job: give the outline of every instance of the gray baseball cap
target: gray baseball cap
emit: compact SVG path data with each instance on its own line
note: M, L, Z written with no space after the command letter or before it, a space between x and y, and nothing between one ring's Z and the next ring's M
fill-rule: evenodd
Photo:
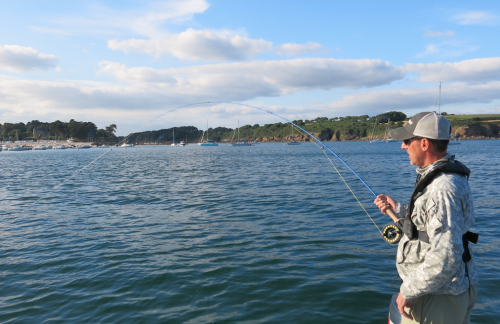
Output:
M390 130L390 134L393 139L400 140L404 140L416 137L421 137L440 140L450 140L451 124L444 116L436 114L435 112L422 112L413 116L405 126Z

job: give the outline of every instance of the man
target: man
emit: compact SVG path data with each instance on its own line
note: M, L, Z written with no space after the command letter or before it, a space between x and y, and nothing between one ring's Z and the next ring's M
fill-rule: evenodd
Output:
M390 196L380 194L374 202L384 215L391 209L403 224L402 230L404 234L399 243L396 260L398 273L403 281L397 300L398 308L403 316L403 323L448 323L452 324L469 323L471 310L474 306L476 298L476 286L478 279L473 256L468 247L469 241L477 243L477 235L468 231L475 219L471 194L468 182L470 170L447 153L447 147L450 137L451 125L446 118L433 112L424 112L413 116L405 126L390 131L392 138L403 141L401 148L407 151L411 164L419 166L416 186L408 206L403 206Z

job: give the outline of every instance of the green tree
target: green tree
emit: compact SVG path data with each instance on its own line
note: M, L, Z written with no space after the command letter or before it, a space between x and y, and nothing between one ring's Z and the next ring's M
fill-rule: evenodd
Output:
M107 132L110 137L114 137L115 135L116 130L117 128L116 124L112 124L108 126L105 129L106 133Z

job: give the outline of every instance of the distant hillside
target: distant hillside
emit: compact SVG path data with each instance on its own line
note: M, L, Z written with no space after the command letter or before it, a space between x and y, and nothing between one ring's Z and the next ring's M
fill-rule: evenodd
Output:
M386 130L402 126L409 118L401 112L391 112L371 117L365 115L330 118L324 117L319 117L314 120L294 120L293 122L306 130L323 141L351 141L370 140L373 131L373 137L384 137ZM500 113L490 115L446 115L452 125L452 132L462 139L495 138L499 138L500 122ZM291 140L292 128L290 124L282 123L255 125L246 125L239 128L240 140L257 140L263 142L281 142ZM173 128L151 131L132 134L126 139L131 143L146 143L150 142L165 143L171 143L173 139ZM182 140L190 142L198 142L203 132L193 126L175 127L175 141L178 142ZM232 138L236 139L236 130L223 127L209 128L209 138L221 142L230 142ZM298 129L294 127L294 139L300 141L309 141L310 139ZM387 124L388 116L392 120Z

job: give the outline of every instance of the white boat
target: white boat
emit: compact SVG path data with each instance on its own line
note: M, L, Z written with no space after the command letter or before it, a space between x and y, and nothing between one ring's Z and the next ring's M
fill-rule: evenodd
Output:
M390 132L389 131L390 118L388 118L387 127L386 126L385 141L387 143L393 142L397 142L396 140L391 138L392 137L389 137Z
M177 146L175 143L175 138L174 127L172 131L173 131L173 141L171 145L171 146L175 146L173 147Z
M179 144L179 146L183 146L182 147L186 145L187 144L183 141L182 140Z
M238 138L237 142L233 143L233 141L236 130L233 132L233 136L231 141L230 146L235 147L251 146L250 145L250 144L243 140L240 140L239 137L239 117L238 120L238 125L237 129L238 133Z
M294 126L292 123L291 127L292 125L292 137L291 141L286 144L290 145L300 145L301 143L294 140L293 130Z
M58 145L60 144L53 146L52 149L66 149L66 147L62 145Z
M46 146L42 144L43 145L38 145L33 147L33 150L46 150L47 148Z
M385 143L385 141L384 141L379 138L373 139L374 131L376 126L378 122L378 118L376 118L372 132L370 143Z
M254 141L251 142L251 145L259 144L261 143L256 140L255 131L254 129L254 131Z
M13 147L9 147L8 151L24 151L24 148L18 145L14 145Z
M88 149L92 147L88 145L83 145L78 147L80 148L78 149Z
M208 119L207 122L206 131L203 132L199 143L197 144L200 146L218 146L218 145L214 140L210 140L208 137ZM207 135L207 139L208 140L204 141L204 136L205 132Z
M450 140L448 144L449 145L459 145L462 143L458 140L457 140L456 136L454 134L450 134Z
M120 146L124 148L134 147L134 144L131 144L125 143Z
M98 148L110 148L110 146L104 145L100 145L102 146L98 146Z

